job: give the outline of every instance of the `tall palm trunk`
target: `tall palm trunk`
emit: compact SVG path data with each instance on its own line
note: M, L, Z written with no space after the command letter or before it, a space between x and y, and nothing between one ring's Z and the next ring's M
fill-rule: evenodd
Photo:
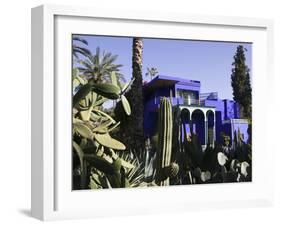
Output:
M143 101L142 78L142 62L143 44L143 40L140 38L133 38L132 55L132 60L133 78L135 78L134 82L132 85L131 89L127 94L128 99L131 105L132 113L128 120L126 127L128 138L128 143L131 148L137 151L141 151L143 149L144 145L143 119Z

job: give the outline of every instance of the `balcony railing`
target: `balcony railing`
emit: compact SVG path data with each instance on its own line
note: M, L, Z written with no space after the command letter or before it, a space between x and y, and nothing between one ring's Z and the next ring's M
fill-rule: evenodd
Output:
M183 104L186 105L200 105L198 106L204 105L204 100L194 99L190 98L192 99L188 98L182 98L183 100Z
M178 105L184 105L193 106L191 105L200 106L204 106L205 103L204 100L192 99L184 98L180 98L172 97L171 100L171 102L173 106ZM161 97L157 97L152 99L145 103L148 108L152 107L153 109L155 105L159 105L160 103Z

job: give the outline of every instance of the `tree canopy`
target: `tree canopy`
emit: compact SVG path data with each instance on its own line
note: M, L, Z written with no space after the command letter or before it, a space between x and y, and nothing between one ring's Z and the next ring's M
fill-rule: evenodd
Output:
M240 108L240 117L249 119L251 118L252 108L252 91L250 79L250 71L247 65L246 64L246 59L244 51L248 51L241 45L239 45L234 56L234 61L232 64L231 84L233 89L233 99L239 104Z

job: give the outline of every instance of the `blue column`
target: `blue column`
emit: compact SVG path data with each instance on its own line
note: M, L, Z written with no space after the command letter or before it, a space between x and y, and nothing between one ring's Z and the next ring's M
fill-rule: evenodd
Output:
M204 128L205 132L205 145L207 145L208 141L208 120L205 120L205 121L204 125L205 123L204 127L206 128Z
M215 144L216 134L216 122L214 117L213 133L213 139L212 144L213 142L213 148Z

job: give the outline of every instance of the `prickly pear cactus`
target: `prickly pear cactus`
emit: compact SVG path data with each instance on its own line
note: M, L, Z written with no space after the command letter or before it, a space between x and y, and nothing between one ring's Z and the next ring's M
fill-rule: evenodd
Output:
M179 171L179 166L178 164L173 162L173 163L170 164L166 169L166 176L170 177L168 178L172 178L176 177Z
M72 187L76 189L86 189L88 184L90 188L94 189L101 188L116 188L130 186L128 178L128 169L134 169L135 165L129 163L116 155L113 151L126 150L126 146L121 142L115 139L111 136L111 132L121 123L115 121L111 116L103 111L102 105L108 100L121 100L125 111L129 116L131 112L130 104L124 95L132 84L133 80L126 85L121 89L118 85L116 79L116 74L112 72L111 77L112 83L97 83L92 79L87 79L79 75L78 69L73 72L73 133L73 150L75 154L73 160L78 160L74 170L73 177L76 181ZM137 177L135 184L142 184L141 177ZM130 175L134 175L132 172Z
M158 148L156 156L157 160L156 173L156 183L160 186L164 186L169 185L169 176L165 174L165 169L170 166L171 161L172 143L172 125L173 127L172 118L172 108L169 99L165 97L161 99L158 120L159 139L158 140Z

